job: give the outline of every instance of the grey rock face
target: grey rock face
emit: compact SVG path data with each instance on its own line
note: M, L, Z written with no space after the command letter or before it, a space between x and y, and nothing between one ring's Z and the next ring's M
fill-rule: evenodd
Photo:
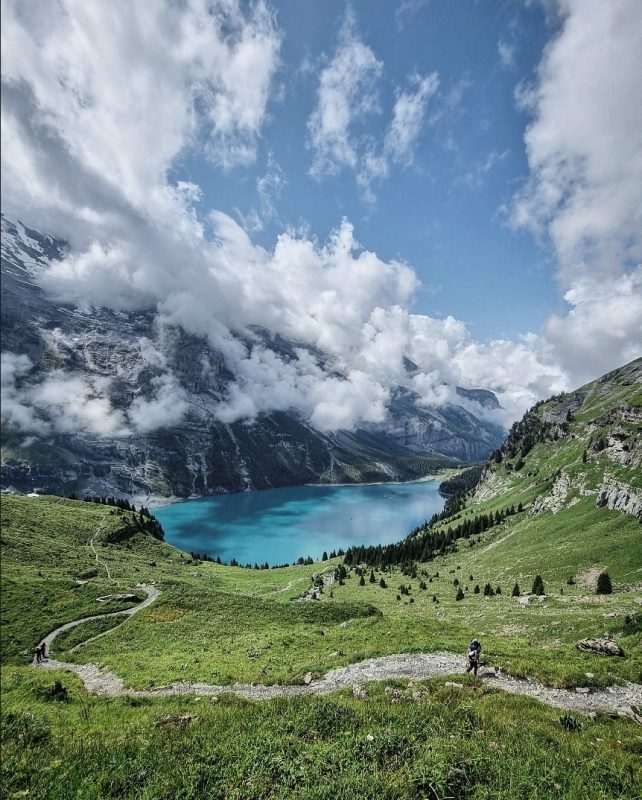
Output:
M127 435L97 435L81 429L53 430L35 439L10 428L3 432L2 485L20 489L95 495L184 497L315 482L398 480L420 477L442 466L485 459L502 439L503 431L455 405L437 409L417 407L417 396L400 389L392 398L384 424L328 434L315 430L295 412L267 412L251 422L222 423L216 412L235 377L222 355L205 340L174 326L158 327L153 309L126 313L103 308L79 308L57 302L42 291L37 279L48 260L64 257L66 244L2 218L2 350L28 356L34 368L18 378L18 388L27 388L53 374L88 380L124 420L134 401L151 401L160 394L159 382L170 373L187 405L179 424L130 430ZM280 358L290 359L302 345L255 327L249 334ZM322 368L332 373L330 360L312 348L307 348ZM480 403L489 407L491 393L474 390Z

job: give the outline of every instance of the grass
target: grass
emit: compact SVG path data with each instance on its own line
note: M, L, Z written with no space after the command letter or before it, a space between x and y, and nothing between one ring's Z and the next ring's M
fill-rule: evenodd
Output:
M600 715L593 721L582 717L577 728L560 723L561 712L526 698L508 696L487 688L473 690L469 681L461 691L447 687L441 679L410 685L403 681L367 685L367 700L356 700L347 690L324 698L301 698L252 703L227 695L215 702L207 698L101 699L87 696L75 678L14 667L7 671L4 682L2 796L68 800L72 798L132 799L191 798L334 800L338 798L468 798L472 800L522 800L548 798L612 800L638 797L642 782L640 729L632 721ZM70 692L67 702L56 700L51 688L57 677Z
M137 591L137 584L154 581L161 591L158 601L72 654L72 646L119 623L121 619L88 621L57 639L55 652L80 663L97 663L113 669L129 687L145 688L173 681L292 683L365 658L401 652L446 650L463 654L473 635L483 641L483 660L514 675L535 677L551 685L601 687L623 680L642 681L642 554L638 520L601 507L577 488L597 489L607 471L634 488L642 485L640 470L617 465L603 451L583 460L597 416L610 408L604 385L591 385L563 440L536 444L519 472L493 467L503 490L469 505L443 527L521 502L528 508L485 533L457 543L457 551L418 565L413 579L396 568L375 571L377 583L361 585L355 569L316 602L291 602L310 586L315 573L335 569L340 560L274 570L248 570L199 562L142 532L116 545L107 540L127 523L129 514L105 506L55 498L2 497L2 795L17 798L327 798L568 798L637 798L642 790L640 729L627 719L566 715L528 698L509 696L461 677L462 691L449 688L439 679L408 688L406 681L372 685L364 702L343 691L326 698L287 699L254 704L228 695L218 700L193 697L103 699L87 695L76 676L27 668L38 639L62 622L124 608L121 603L97 604L99 595ZM550 490L560 469L575 484L557 512L528 513L529 503ZM576 640L610 631L625 650L626 658L608 658L577 651ZM539 573L547 590L545 600L524 606L510 595L515 582L526 593ZM640 389L614 382L614 401L641 404ZM595 578L602 569L610 573L615 593L595 595ZM486 597L473 589L489 583L502 594ZM57 679L68 689L69 699L53 687ZM183 725L175 717L193 717ZM465 599L454 599L460 586Z

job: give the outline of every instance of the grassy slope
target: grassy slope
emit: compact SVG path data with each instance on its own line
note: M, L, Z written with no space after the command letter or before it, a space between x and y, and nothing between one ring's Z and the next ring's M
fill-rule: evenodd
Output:
M641 680L642 654L639 629L626 624L626 616L640 615L642 554L638 521L596 506L591 496L557 513L520 514L418 569L426 571L427 590L395 570L385 573L388 590L368 582L362 588L355 573L316 603L293 604L289 601L309 586L311 573L332 564L254 572L192 561L187 555L140 533L127 544L106 544L105 537L123 524L111 508L55 498L3 498L3 635L4 787L9 794L30 789L33 797L314 797L511 797L636 797L640 789L640 730L628 721L602 718L576 733L561 730L558 712L523 698L465 690L452 696L439 681L430 681L426 699L396 705L377 687L366 704L340 694L337 698L271 702L257 707L234 699L219 702L172 698L132 704L87 697L73 676L59 675L72 692L69 704L45 700L38 692L55 678L23 667L39 637L60 622L105 610L94 597L155 579L163 592L157 602L114 632L64 658L107 664L133 686L144 687L178 679L216 682L300 680L307 671L318 673L365 657L404 651L449 649L460 653L473 634L483 639L485 660L516 674L534 675L557 685L601 685L622 678ZM605 467L635 486L640 473L614 466L602 452L583 464L588 422L608 407L598 389L589 389L588 399L571 424L572 439L535 445L518 474L496 466L505 492L460 512L461 517L529 501L548 488L556 470L584 472L586 485L598 484ZM575 640L611 630L627 652L626 659L607 659L575 651ZM527 591L536 573L542 574L549 596L545 603L522 607L508 595L516 580ZM581 578L595 568L608 568L616 589L612 596L597 596ZM108 582L103 567L81 587L75 580L97 568L88 543L95 532L99 558L109 564L115 583ZM175 713L194 713L199 719L186 730L154 725L158 720ZM471 590L488 582L502 587L502 595L487 599ZM468 791L448 785L448 772L461 768ZM619 399L640 403L639 389L622 386ZM90 636L100 631L89 622L69 636L67 647L77 642L84 626ZM412 583L411 596L397 601L397 585ZM455 602L455 577L467 591L464 601ZM578 579L573 587L565 583L571 574Z

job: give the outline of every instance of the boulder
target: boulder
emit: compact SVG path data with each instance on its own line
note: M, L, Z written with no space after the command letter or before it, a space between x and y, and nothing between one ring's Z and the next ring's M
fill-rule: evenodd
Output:
M353 697L359 700L363 700L367 699L367 692L365 688L362 684L355 684L352 688Z
M111 594L109 595L103 596L96 598L96 601L101 603L114 601L119 602L128 602L135 601L138 599L135 594Z
M624 652L617 642L609 636L605 636L600 639L588 638L581 640L576 643L576 648L583 652L590 652L604 655L624 657Z

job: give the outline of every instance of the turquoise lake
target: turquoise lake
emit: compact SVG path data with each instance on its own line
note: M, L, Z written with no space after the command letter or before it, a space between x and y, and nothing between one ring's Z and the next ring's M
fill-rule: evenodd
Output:
M268 563L274 565L294 562L300 557L310 556L316 560L321 558L323 551L345 549L351 545L389 543L403 538L414 528L443 508L444 500L437 492L438 480L412 483L339 486L306 486L230 494L190 500L155 509L154 513L164 528L166 541L184 551L204 553L227 562L234 558L241 564Z

